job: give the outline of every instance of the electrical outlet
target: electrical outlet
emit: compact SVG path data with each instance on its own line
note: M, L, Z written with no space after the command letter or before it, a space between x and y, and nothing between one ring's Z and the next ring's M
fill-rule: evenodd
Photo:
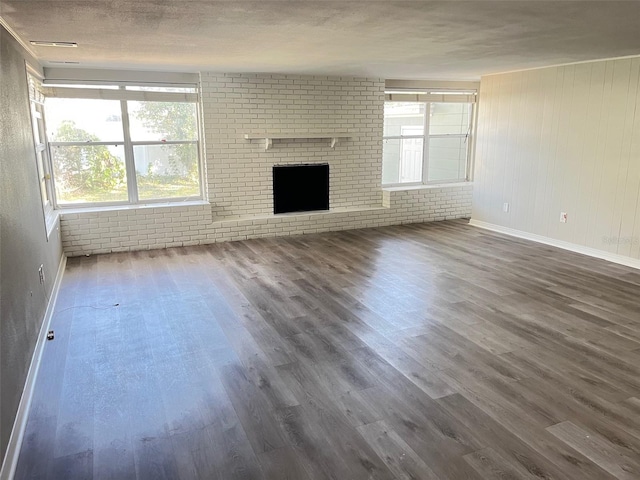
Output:
M567 223L567 213L565 212L561 212L560 217L560 222L563 223Z
M43 284L45 283L45 279L44 268L43 264L41 264L38 270L40 283Z
M510 204L506 202L504 203L503 204L503 211L504 213L508 213L510 209Z

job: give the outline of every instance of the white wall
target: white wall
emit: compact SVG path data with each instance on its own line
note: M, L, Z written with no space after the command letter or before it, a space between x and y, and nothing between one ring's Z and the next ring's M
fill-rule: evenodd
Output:
M472 221L524 232L582 247L598 252L636 259L640 259L640 58L595 62L482 77L481 82ZM560 223L560 212L568 213L568 223ZM504 202L510 202L510 212L503 213Z
M63 213L61 217L64 250L67 255L74 255L201 244L266 236L286 235L468 217L471 211L472 185L462 184L406 190L382 190L381 182L384 80L343 77L203 73L201 77L206 186L209 204L145 207L106 211ZM330 163L330 212L273 215L272 168L275 164L310 163ZM244 140L244 134L277 133L322 133L327 131L347 131L352 138L339 142L333 150L328 139L275 140L272 148L266 151L261 142Z
M273 213L272 168L275 164L330 163L330 207L334 209L344 208L380 206L382 198L381 185L382 132L384 93L384 81L380 79L341 77L311 77L287 75L229 74L202 73L201 78L206 153L209 163L207 178L210 199L215 206L215 217L230 217ZM275 140L272 147L265 151L262 141L244 139L244 134L261 134L266 133L303 133L348 132L352 138L341 141L333 150L328 139Z

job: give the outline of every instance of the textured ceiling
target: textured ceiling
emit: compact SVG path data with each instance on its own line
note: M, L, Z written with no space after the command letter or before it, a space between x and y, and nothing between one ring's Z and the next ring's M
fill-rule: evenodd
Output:
M437 2L416 0L410 1L273 1L247 2L243 1L135 0L126 1L0 0L0 16L24 40L74 41L80 45L75 49L31 47L46 67L48 61L78 61L82 67L97 67L185 71L211 70L233 72L266 72L350 75L405 79L478 79L482 74L571 62L640 54L640 1L457 1Z

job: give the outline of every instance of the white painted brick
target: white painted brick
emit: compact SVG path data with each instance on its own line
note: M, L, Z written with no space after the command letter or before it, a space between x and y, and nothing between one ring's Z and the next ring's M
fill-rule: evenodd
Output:
M382 127L383 119L384 81L379 79L265 74L225 74L201 72L205 190L212 205L186 205L66 214L61 215L62 246L68 256L208 243L266 236L277 236L454 218L471 215L472 185L385 192L381 188ZM354 210L313 215L272 216L273 198L271 187L271 172L274 164L326 162L330 165L331 208ZM272 149L265 151L260 142L244 140L244 133L318 133L326 131L349 131L352 136L331 149L327 139L298 139L275 141Z

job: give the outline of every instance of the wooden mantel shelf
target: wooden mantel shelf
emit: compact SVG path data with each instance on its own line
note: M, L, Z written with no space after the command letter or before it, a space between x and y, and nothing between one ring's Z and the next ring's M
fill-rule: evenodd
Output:
M264 147L266 151L271 148L273 140L290 139L331 139L331 148L334 148L340 139L350 138L351 134L344 132L331 132L329 133L295 133L287 134L289 133L259 134L245 134L244 137L247 140L253 140L258 139L264 141Z

